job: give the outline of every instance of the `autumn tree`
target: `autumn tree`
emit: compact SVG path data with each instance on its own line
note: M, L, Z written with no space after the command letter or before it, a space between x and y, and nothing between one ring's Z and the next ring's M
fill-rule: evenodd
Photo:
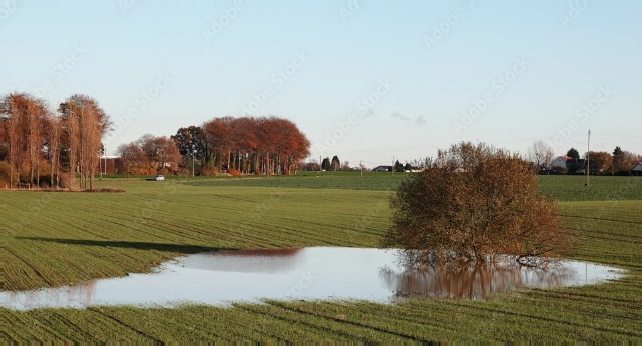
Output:
M418 264L495 262L499 255L513 256L517 261L523 262L535 256L555 256L563 254L569 247L563 233L558 231L558 207L556 202L540 195L537 176L530 171L526 162L518 156L484 144L459 143L446 150L440 150L437 156L422 173L410 175L400 185L390 202L393 209L392 225L385 237L384 246L402 246L408 259Z
M72 178L72 183L75 182L76 170L80 175L80 188L93 190L93 186L95 171L97 167L100 153L102 136L107 132L111 123L109 118L96 101L92 98L88 96L80 94L75 94L65 100L65 102L60 104L59 111L62 116L65 130L66 144L69 149L69 157L70 171Z
M625 175L629 174L629 172L635 165L638 161L638 157L633 153L626 151L622 150L618 145L613 152L613 158L612 165L611 169L613 174Z
M40 186L40 172L44 143L44 135L46 118L48 114L48 109L46 103L42 100L36 98L29 94L19 93L15 93L8 96L8 105L10 116L7 122L7 134L9 138L9 150L10 184L13 186L14 175L17 178L18 182L22 180L27 181L31 185ZM26 175L23 177L23 169L27 171Z
M135 169L140 168L141 165L146 165L147 158L146 158L144 153L140 146L135 142L131 142L129 143L120 145L117 150L119 156L126 168L127 176L128 180L133 167ZM135 173L138 173L137 169Z
M165 169L172 171L177 171L180 160L180 153L177 147L173 141L167 137L163 136L156 137L150 134L146 134L136 141L136 143L141 149L148 162L158 171Z
M613 158L611 154L607 152L598 152L590 151L585 154L585 159L589 159L590 165L598 170L598 172L608 171L612 167Z
M13 94L8 96L7 101L7 109L10 116L6 122L8 142L8 155L9 177L10 187L14 187L16 183L20 183L20 173L21 161L24 139L22 132L22 123L26 112L23 105L24 99L24 95L18 94Z
M273 174L288 173L297 169L302 159L308 156L310 143L307 139L291 121L275 117L264 117L260 118L248 117L233 118L229 117L211 119L202 125L208 145L213 154L214 162L220 169L224 166L229 170L233 169L243 173L260 172L267 174Z
M48 153L51 167L50 178L50 183L52 187L61 187L60 181L61 167L60 155L61 151L61 143L63 128L62 119L54 114L50 113L46 123L46 134Z

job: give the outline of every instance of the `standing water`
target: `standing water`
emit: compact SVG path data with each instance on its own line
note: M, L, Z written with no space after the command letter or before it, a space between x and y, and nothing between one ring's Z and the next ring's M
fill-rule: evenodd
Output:
M398 250L363 248L314 247L308 248L224 251L194 254L164 263L149 274L133 274L120 278L92 280L78 285L19 292L1 292L3 308L25 310L48 307L70 307L135 305L172 307L187 303L225 306L235 302L259 302L263 299L290 300L296 299L315 300L366 300L385 303L403 297L440 297L481 299L490 294L510 291L525 287L549 288L592 284L619 278L624 271L591 263L565 260L545 269L513 265L495 266L482 266L453 270L440 269L414 270L405 268L400 262Z

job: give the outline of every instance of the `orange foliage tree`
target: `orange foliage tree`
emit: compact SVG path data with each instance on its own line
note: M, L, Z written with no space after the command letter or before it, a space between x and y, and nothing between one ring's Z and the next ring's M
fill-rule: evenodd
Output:
M213 156L213 160L219 171L224 167L229 171L234 170L244 173L287 174L298 169L300 161L309 155L310 142L294 123L286 119L274 117L242 117L238 118L224 117L210 120L202 125L206 140Z
M552 256L563 255L572 248L559 228L557 202L540 195L537 176L528 168L528 164L518 156L484 144L461 143L439 153L423 172L410 176L401 183L396 194L390 199L393 210L392 225L385 237L384 246L404 246L409 260L420 264L433 263L473 263L494 262L498 255L511 255L521 263L539 256Z

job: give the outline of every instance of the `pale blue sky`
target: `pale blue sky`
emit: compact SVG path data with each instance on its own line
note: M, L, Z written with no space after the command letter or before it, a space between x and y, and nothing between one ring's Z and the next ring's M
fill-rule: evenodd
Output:
M307 1L264 1L252 0L192 1L129 0L73 1L0 0L0 30L3 48L0 67L0 93L30 91L55 105L74 93L85 93L97 99L117 125L106 141L108 152L113 153L118 145L136 139L145 133L173 135L180 126L197 125L216 116L275 115L293 120L312 142L312 157L337 155L355 165L362 159L368 167L391 162L393 156L403 161L433 155L437 149L463 140L482 141L523 153L534 140L547 140L560 155L573 146L585 152L587 129L593 130L592 149L612 151L615 146L642 154L642 65L642 1L607 1L585 0L555 1L381 1L353 0Z

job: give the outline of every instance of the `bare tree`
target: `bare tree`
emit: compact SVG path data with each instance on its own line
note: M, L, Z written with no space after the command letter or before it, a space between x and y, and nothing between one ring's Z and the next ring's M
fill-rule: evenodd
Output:
M65 103L61 104L59 110L63 117L67 134L69 151L70 172L72 173L72 182L75 182L76 169L78 169L80 174L80 188L85 188L93 189L93 184L95 171L100 153L101 143L101 139L108 129L110 125L109 118L94 99L85 95L76 94L68 98Z
M538 169L544 167L552 162L554 154L554 149L543 141L540 140L533 143L528 149L526 155L527 160L535 164Z
M16 183L20 184L21 151L23 142L23 138L21 138L21 129L24 116L25 118L23 105L24 99L24 94L13 94L8 96L8 108L11 115L7 122L7 133L9 146L8 148L8 152L10 176L10 187L14 187ZM17 181L13 180L17 177Z
M51 167L51 174L50 181L51 187L60 187L60 162L61 140L63 129L62 119L58 117L55 114L49 113L46 123L47 130L46 133L48 150Z
M38 187L40 183L40 163L42 158L44 122L47 114L47 110L45 102L28 94L11 94L8 99L11 116L7 124L9 140L10 178L10 184L13 186L14 175L18 178L19 183L22 178L22 171L24 165L28 171L28 177L23 178L31 184L35 183ZM14 170L18 173L14 174Z

